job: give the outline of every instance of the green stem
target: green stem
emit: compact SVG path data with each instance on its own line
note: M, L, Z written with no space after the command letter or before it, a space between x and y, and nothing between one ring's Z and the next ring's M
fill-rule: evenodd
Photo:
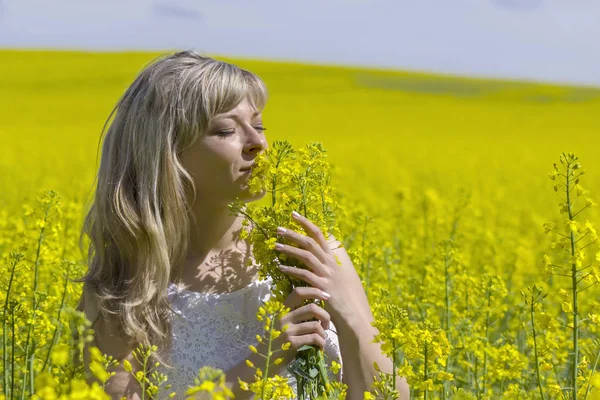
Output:
M577 400L577 387L578 365L578 340L579 334L578 301L578 291L577 268L576 261L571 264L572 292L573 322L573 333L572 338L573 358L571 372L572 389L573 391L572 400ZM568 217L570 221L573 221L571 200L570 195L570 181L571 167L569 163L567 167L566 190ZM571 257L574 257L576 252L575 245L575 235L572 228L570 233L571 251Z
M449 263L448 256L446 253L445 260L445 306L446 310L445 317L445 329L449 335L450 319L450 297L449 292L450 288L450 284Z
M275 189L277 184L277 180L276 176L273 176L272 181L272 192L271 190L272 198L272 202L271 207L273 207L276 203L276 191Z
M64 307L67 292L67 288L69 280L68 273L65 280L61 302L57 317L57 322L53 334L49 349L48 350L43 366L41 370L43 372L45 369L49 360L51 352L56 343L57 339L58 330L59 330L61 314Z
M478 377L478 358L475 354L474 356L475 360L474 375L474 379L475 387L477 395L477 399L480 399L481 397L481 390L479 386Z
M534 352L536 369L537 381L541 398L543 400L545 400L545 397L543 391L541 380L541 376L539 366L538 354L537 339L537 333L535 328L534 317L535 307L534 309L535 303L532 295L531 307L530 312L532 328L532 332L534 344Z
M7 365L8 361L7 356L7 320L8 306L9 298L15 271L20 258L15 260L12 266L11 273L8 285L4 304L3 313L3 366L4 374L3 391L6 395L8 392L8 370Z
M449 328L450 326L450 297L449 292L450 288L450 284L449 263L448 254L446 254L444 262L445 274L445 329L449 339L450 335ZM442 386L442 399L446 400L446 388L447 384L445 380ZM444 368L444 372L448 372L450 360L448 359Z
M14 315L17 307L13 305L11 315L11 323L12 341L11 364L11 400L15 398L15 363L15 319Z
M486 350L489 342L489 324L490 314L489 310L491 305L491 287L488 291L487 302L487 307L485 327L485 346L484 350ZM487 389L486 385L487 375L487 351L484 351L483 372L482 379L483 377L482 388L482 392L485 397Z
M266 239L270 238L269 237L268 233L266 232L262 226L252 219L252 218L249 214L244 211L240 209L239 212L244 216L250 220L253 225L259 228L261 232Z
M428 351L427 344L425 344L424 351L424 373L423 377L424 377L423 381L426 382L428 377ZM426 388L424 391L424 400L427 400L427 396L428 392Z
M43 240L45 227L42 227L38 239L34 272L34 280L32 302L32 311L34 315L31 317L35 317L35 312L37 307L37 290L39 274L40 253ZM25 347L25 355L24 359L27 363L29 359L30 377L30 394L33 394L34 389L32 385L34 372L33 370L33 366L35 358L35 353L32 346L31 356L29 353L29 343L33 326L33 324L29 324L28 329ZM21 400L23 400L25 394L26 376L24 373L22 383ZM44 223L46 223L50 207L49 205L45 210Z
M392 358L393 365L392 366L392 374L393 384L394 390L397 390L396 379L396 346L395 339L392 339L392 347L393 351Z
M145 400L146 392L146 383L145 378L147 374L147 362L148 358L145 354L144 356L143 369L143 376L140 383L142 388L142 399L140 400Z
M7 366L8 362L7 345L7 311L5 306L3 314L3 373L4 377L3 382L3 393L8 395L8 370Z
M596 354L596 355L593 366L591 371L590 378L587 383L586 391L583 400L587 400L587 399L590 389L591 378L594 374L597 368L598 363L600 359L600 348Z
M272 332L274 327L276 316L271 316L271 320L269 332L269 336L267 352L266 357L265 369L263 377L263 381L261 395L261 400L264 400L264 392L268 377L270 363L270 359L272 354Z
M322 381L322 384L325 389L330 386L329 385L329 380L325 366L325 361L323 355L323 350L318 349L317 352L318 367Z

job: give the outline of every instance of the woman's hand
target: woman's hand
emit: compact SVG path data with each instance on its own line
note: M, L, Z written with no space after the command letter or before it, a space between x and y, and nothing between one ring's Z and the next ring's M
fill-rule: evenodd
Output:
M326 292L331 295L325 306L336 326L353 325L350 321L369 321L372 317L367 297L359 277L346 251L334 237L330 235L331 243L325 238L319 227L303 216L293 212L293 217L303 228L308 234L304 235L284 227L285 231L278 229L278 234L282 237L297 245L298 247L276 243L276 250L300 261L308 268L306 269L283 266L282 271L296 278L304 281L313 287Z
M292 310L282 317L278 322L277 330L281 330L286 324L288 327L276 340L276 346L279 347L286 342L290 342L290 348L283 353L284 362L283 365L287 365L295 356L298 349L305 345L312 345L324 349L327 336L324 330L329 329L330 321L330 316L328 312L314 303L302 306L303 300L310 299L316 299L326 301L328 298L327 294L318 289L310 287L296 287L286 299L284 305Z

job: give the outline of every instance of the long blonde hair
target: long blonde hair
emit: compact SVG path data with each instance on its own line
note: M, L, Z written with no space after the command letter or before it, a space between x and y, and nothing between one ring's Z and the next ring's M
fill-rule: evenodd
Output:
M196 197L196 190L191 177L181 164L181 156L202 134L213 116L230 110L248 98L257 109L263 109L267 99L266 87L258 76L234 65L189 51L183 51L156 59L143 69L120 99L108 118L102 131L104 138L95 194L85 218L80 238L80 247L84 252L83 235L89 235L90 242L87 252L88 271L79 281L96 296L99 316L116 318L121 333L131 349L139 344L160 346L170 343L171 331L167 290L175 268L183 262L189 249L190 203ZM167 362L158 354L159 361Z

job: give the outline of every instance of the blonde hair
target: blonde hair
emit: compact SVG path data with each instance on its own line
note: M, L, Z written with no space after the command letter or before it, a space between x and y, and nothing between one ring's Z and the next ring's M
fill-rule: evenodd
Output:
M247 98L259 111L264 108L267 98L267 90L262 80L253 73L229 63L204 56L192 51L183 51L156 59L142 70L111 112L103 128L104 138L95 194L85 218L80 238L80 247L84 252L83 237L88 234L90 242L87 252L88 271L79 281L96 296L99 315L116 318L120 332L126 340L128 348L132 349L139 344L163 346L170 343L171 331L167 290L175 268L183 262L189 249L188 236L190 228L190 200L195 199L196 191L191 177L181 164L181 156L202 134L213 116L231 110ZM158 354L157 359L166 365L166 360Z

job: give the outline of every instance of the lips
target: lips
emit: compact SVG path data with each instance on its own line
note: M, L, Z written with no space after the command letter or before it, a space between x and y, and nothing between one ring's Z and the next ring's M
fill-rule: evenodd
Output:
M252 170L254 167L254 165L240 169L240 171L242 171L243 172Z

